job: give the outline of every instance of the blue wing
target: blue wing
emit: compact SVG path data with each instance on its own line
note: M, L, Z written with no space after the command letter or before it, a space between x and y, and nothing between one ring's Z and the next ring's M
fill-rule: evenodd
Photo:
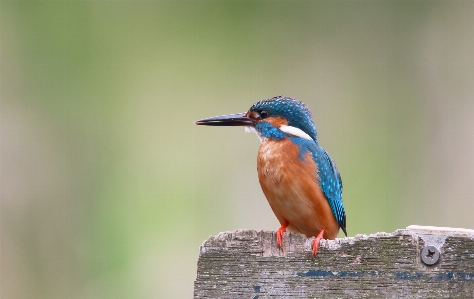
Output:
M291 137L292 141L300 147L300 158L303 159L303 154L310 151L318 167L318 174L321 188L327 199L334 215L341 228L347 237L346 226L346 217L342 197L342 191L343 187L341 177L334 162L325 150L313 141L295 137Z
M318 166L318 173L320 180L321 188L326 196L330 205L332 211L336 219L344 233L347 237L346 226L346 217L342 197L342 191L343 187L341 178L337 168L334 162L325 150L317 145L317 150L312 152L314 158Z

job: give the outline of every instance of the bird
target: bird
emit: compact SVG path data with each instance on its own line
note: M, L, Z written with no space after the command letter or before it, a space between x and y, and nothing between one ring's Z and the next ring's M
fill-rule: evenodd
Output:
M272 210L281 225L276 232L276 242L281 249L285 230L300 232L310 238L315 237L311 246L313 258L317 254L321 238L335 240L340 228L347 237L346 224L346 216L342 196L343 187L341 177L334 161L324 149L319 145L316 127L312 119L312 115L307 105L293 97L277 96L272 98L261 100L253 104L247 112L211 117L195 121L195 125L220 126L244 126L247 131L252 131L256 133L261 143L257 154L257 170L259 182L262 190Z

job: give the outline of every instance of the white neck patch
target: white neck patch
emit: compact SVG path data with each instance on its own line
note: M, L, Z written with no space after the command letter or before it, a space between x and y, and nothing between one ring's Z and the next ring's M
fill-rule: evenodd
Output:
M280 130L290 135L291 135L309 140L313 140L309 135L302 130L296 127L284 125L283 125L279 127Z
M280 130L290 135L297 137L303 138L309 140L313 140L309 135L300 129L292 126L283 125L279 127ZM257 131L254 127L250 126L245 126L245 131L248 132L255 132L262 143L264 141L268 138L266 138Z
M252 132L256 133L257 137L259 138L260 142L263 142L266 138L262 135L252 126L246 126L244 127L246 132Z

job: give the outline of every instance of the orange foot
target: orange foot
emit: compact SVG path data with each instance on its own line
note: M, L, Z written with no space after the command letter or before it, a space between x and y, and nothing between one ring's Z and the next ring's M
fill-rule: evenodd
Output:
M277 244L280 246L278 247L282 247L283 234L286 230L289 224L290 223L286 222L279 227L276 232Z
M320 240L323 238L324 230L321 230L314 240L313 239L312 246L312 253L313 257L317 254L319 247Z

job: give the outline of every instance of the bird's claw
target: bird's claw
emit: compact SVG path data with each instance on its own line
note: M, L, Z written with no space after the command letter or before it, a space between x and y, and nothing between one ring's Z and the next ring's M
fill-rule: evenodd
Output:
M325 230L321 230L317 236L315 238L312 243L312 254L313 258L318 253L319 245L320 242L323 237L324 231Z
M289 224L288 222L284 224L283 224L277 229L276 234L277 243L279 247L283 247L282 246L283 235L286 230L286 229Z

